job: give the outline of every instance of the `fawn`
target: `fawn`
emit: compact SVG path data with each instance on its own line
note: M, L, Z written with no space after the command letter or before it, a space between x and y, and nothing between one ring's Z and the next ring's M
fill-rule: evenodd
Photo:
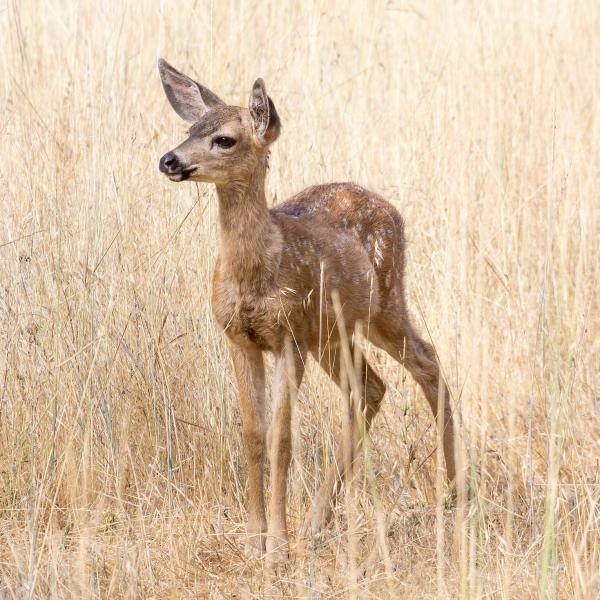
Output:
M269 147L280 135L280 118L261 78L254 81L248 108L226 105L218 96L160 59L158 65L166 96L177 114L192 124L188 139L160 159L159 168L172 182L189 180L216 184L219 205L220 251L213 276L212 301L213 315L227 337L237 382L243 427L244 449L248 467L247 502L248 517L246 550L250 555L263 556L274 562L287 559L286 488L291 452L291 411L294 398L303 376L307 354L311 354L339 387L342 368L340 332L337 328L333 294L337 292L346 330L350 339L358 323L368 324L366 338L404 364L421 387L435 416L439 397L445 398L443 444L448 480L455 479L453 423L447 388L441 376L433 347L417 335L407 313L403 283L405 238L403 221L398 211L380 196L352 183L336 183L311 187L269 210L264 191ZM304 528L310 533L317 533L326 523L349 466L340 442L332 465L314 500ZM359 405L367 432L380 407L386 385L367 363L360 369L364 380ZM275 361L272 396L272 421L268 433L265 421L265 395L264 352L272 352ZM267 527L263 486L264 453L269 452L271 494ZM326 342L328 351L318 352Z

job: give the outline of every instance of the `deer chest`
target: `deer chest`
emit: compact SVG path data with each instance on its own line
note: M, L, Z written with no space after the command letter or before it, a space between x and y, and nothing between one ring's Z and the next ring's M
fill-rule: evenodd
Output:
M277 320L277 315L263 302L249 302L241 300L237 302L226 301L213 303L213 312L217 321L225 334L233 341L242 345L250 342L255 344L264 350L272 350L278 346L278 340L281 336L280 327Z
M264 350L274 350L278 347L282 332L279 323L278 312L273 299L262 297L251 297L241 296L223 282L216 277L213 282L212 309L215 318L224 333L234 342L241 345L252 343Z

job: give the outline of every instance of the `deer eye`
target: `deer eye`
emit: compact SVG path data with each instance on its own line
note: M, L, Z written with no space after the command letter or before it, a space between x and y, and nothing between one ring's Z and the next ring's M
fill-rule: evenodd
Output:
M213 139L213 144L225 149L233 147L236 143L236 140L230 137L224 136L219 136Z

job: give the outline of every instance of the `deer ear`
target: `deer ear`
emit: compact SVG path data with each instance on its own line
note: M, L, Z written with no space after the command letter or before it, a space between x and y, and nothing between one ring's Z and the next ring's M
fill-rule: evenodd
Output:
M281 122L271 98L267 95L264 81L259 77L255 82L253 86L249 101L249 108L256 134L261 144L267 145L273 142L278 138L281 127Z
M158 62L158 67L165 93L170 103L179 116L185 120L191 122L195 122L213 106L225 104L224 102L208 89L178 71L161 58Z

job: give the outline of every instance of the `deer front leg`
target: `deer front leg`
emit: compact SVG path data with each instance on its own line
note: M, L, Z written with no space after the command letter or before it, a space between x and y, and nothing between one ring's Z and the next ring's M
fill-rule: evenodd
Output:
M272 563L284 561L288 559L288 540L286 514L287 477L291 456L292 439L291 432L291 424L292 408L303 376L306 353L292 348L291 344L285 344L282 352L276 359L273 381L273 397L272 420L269 436L269 440L271 496L269 508L269 519L267 543L267 560Z
M262 352L255 346L241 348L232 344L229 349L233 361L238 390L243 429L244 451L248 468L248 480L246 501L248 514L246 552L248 556L259 557L263 555L265 550L265 536L267 529L265 514L263 481L266 425L265 424L265 382Z

